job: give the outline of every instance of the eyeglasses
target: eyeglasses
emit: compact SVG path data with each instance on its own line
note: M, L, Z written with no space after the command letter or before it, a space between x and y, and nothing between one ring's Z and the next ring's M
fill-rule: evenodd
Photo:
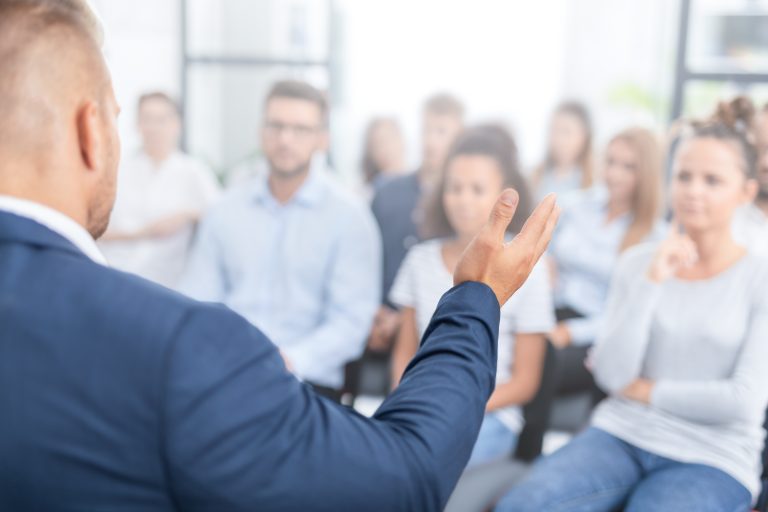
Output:
M316 126L312 126L296 124L287 124L275 121L269 121L264 124L264 129L267 136L272 137L276 137L285 132L298 139L306 139L317 133L320 128Z

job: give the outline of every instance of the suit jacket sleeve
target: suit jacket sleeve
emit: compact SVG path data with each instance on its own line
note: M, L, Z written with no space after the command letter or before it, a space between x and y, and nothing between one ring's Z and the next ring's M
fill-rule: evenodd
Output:
M195 305L185 318L166 357L166 380L162 398L164 414L162 439L169 484L177 504L184 510L442 510L468 459L482 421L485 404L494 387L500 305L487 285L467 282L447 292L439 304L419 350L396 390L370 419L317 396L286 371L278 351L267 338L241 318L222 306Z

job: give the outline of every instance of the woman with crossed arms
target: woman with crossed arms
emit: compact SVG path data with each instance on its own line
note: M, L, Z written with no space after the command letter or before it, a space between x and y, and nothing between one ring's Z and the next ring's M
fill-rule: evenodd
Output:
M541 459L532 472L499 503L498 511L611 511L623 506L626 512L655 510L746 511L759 491L760 457L766 435L762 427L768 396L768 261L733 241L730 225L735 211L755 198L756 153L747 129L751 124L749 113L722 104L714 118L697 126L676 152L671 194L675 219L669 238L659 244L643 244L624 253L614 277L603 326L590 361L597 383L612 396L599 405L592 419L592 426L551 456Z

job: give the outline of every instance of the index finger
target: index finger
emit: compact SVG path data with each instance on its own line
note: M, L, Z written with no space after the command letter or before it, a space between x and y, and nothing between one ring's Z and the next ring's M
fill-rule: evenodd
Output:
M551 240L553 232L555 228L561 212L560 207L555 206L546 224L545 229L540 238L537 246L535 250L535 259L537 262L546 250Z
M556 205L556 195L552 193L546 196L533 211L524 224L521 230L513 240L504 245L508 245L516 240L523 242L528 242L537 245L542 235L546 230L548 222Z

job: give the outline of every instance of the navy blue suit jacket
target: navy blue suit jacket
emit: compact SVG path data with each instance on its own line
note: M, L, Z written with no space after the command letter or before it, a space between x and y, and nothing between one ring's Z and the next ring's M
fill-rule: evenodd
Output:
M494 384L499 306L488 286L468 282L448 292L441 302L420 349L400 385L371 420L321 398L287 372L276 348L259 330L224 306L196 302L139 278L95 264L62 237L31 220L0 211L0 511L81 511L400 510L441 510L468 459Z

